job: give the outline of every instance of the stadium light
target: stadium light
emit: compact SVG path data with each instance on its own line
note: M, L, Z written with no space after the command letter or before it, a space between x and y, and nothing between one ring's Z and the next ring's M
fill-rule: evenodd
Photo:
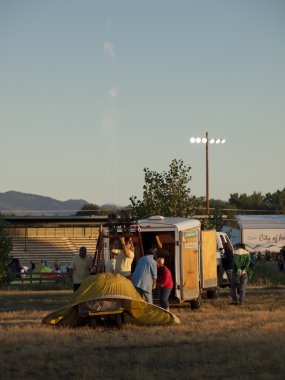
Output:
M206 132L206 134L204 138L196 137L198 138L192 137L190 139L190 143L194 144L195 143L201 143L201 142L206 145L206 209L208 215L209 213L209 160L208 147L209 143L212 144L223 144L227 141L223 138L224 139L219 138L215 139L213 138L209 139L208 136L208 132Z

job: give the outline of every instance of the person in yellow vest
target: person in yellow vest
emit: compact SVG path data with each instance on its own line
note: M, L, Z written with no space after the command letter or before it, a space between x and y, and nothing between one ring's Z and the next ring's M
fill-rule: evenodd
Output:
M72 277L73 283L73 291L75 292L80 286L83 280L87 277L88 277L92 266L92 260L91 256L87 255L87 250L85 246L81 246L79 250L79 255L75 255L71 263L69 270L69 276Z

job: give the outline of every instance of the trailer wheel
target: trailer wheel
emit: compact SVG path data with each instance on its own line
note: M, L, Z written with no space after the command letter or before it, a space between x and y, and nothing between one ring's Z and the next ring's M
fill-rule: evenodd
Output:
M199 295L197 299L193 300L189 303L191 303L191 309L197 309L201 307L202 299L201 288L199 291Z
M210 299L217 299L218 297L218 290L216 289L210 289L212 290L207 290L207 298Z
M97 317L90 317L89 319L89 323L90 327L95 329L98 328L98 321Z
M123 324L123 313L119 314L118 313L115 317L116 327L119 329L121 329Z

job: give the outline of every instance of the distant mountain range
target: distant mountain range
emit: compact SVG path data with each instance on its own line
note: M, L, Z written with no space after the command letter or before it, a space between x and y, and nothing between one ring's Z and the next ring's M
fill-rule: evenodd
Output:
M26 215L57 215L61 216L68 215L74 215L77 211L81 209L83 205L90 202L81 199L77 200L73 200L61 201L49 197L26 193L19 192L15 191L9 191L4 193L0 193L0 212L5 214Z

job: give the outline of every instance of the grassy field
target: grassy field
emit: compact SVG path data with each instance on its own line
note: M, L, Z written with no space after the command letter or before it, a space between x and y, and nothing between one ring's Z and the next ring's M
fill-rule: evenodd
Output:
M265 261L264 258L261 262L257 262L253 275L253 277L251 281L252 284L257 285L271 287L277 287L281 285L284 285L285 275L284 277L284 272L280 272L278 269L276 261Z
M266 280L267 285L257 286L260 281L257 270L263 273L265 267L256 268L255 281L247 290L247 304L241 307L229 305L230 300L227 289L223 289L219 298L211 300L203 299L202 307L195 311L188 308L176 308L171 310L180 318L181 324L177 326L161 327L140 327L126 324L121 330L103 327L96 329L85 327L75 329L55 328L42 325L41 320L48 313L65 304L71 294L70 290L52 291L0 291L0 374L3 379L106 379L219 379L284 379L285 365L285 289L283 276L278 283L270 282L271 274L280 276L274 268L275 263L270 263L266 271L273 270Z

